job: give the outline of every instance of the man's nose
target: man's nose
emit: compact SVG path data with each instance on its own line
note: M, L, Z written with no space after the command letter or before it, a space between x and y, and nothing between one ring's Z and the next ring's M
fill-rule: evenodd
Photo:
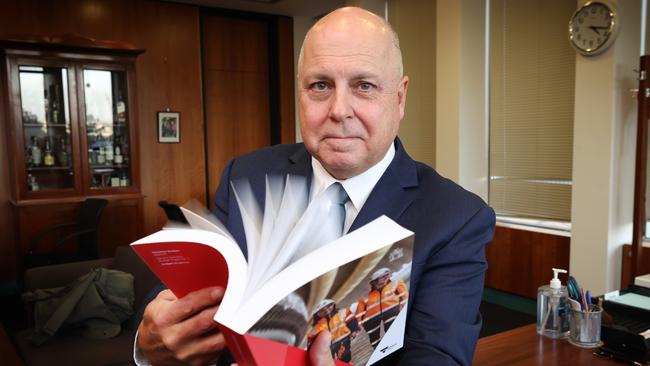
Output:
M336 121L341 122L353 116L352 99L348 88L342 87L344 88L336 88L331 102L330 109L330 118Z

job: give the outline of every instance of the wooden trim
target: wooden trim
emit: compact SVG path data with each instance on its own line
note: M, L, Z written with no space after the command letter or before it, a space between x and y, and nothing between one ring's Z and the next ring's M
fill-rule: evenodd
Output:
M486 255L488 262L488 268L485 281L485 286L510 293L535 299L538 286L547 284L552 277L551 268L561 268L569 270L570 237L561 236L497 226L493 241L486 248ZM565 282L567 277L563 277L561 282Z
M43 36L21 35L10 36L5 39L0 40L0 47L5 48L18 48L28 50L33 50L64 51L76 50L83 53L98 54L105 53L131 55L137 55L145 51L135 47L130 43L105 40L100 40L73 34L63 34L65 35Z
M78 196L54 198L35 199L23 200L9 200L12 206L19 207L54 204L71 203L81 202L89 198L103 198L112 201L117 201L133 199L144 199L146 196L140 193L125 193L123 194L115 194Z
M629 274L621 273L621 288L625 288L632 284L635 276L642 274L641 269L643 265L642 258L643 250L642 246L643 240L646 217L645 207L648 143L648 119L650 115L649 105L650 101L645 96L645 92L646 88L650 88L649 76L650 68L650 56L642 56L640 63L640 71L646 73L645 80L640 80L638 93L637 132L637 141L635 175L633 226L633 238L631 252L632 257Z

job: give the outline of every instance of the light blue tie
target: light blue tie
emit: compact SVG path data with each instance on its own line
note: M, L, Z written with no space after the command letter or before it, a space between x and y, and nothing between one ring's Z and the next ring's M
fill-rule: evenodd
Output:
M341 224L340 229L341 235L345 234L344 229L345 231L346 215L346 209L345 205L349 199L349 197L345 189L340 182L336 182L332 185L336 185L337 193L336 198L337 196L337 204L339 205L339 209L341 214Z

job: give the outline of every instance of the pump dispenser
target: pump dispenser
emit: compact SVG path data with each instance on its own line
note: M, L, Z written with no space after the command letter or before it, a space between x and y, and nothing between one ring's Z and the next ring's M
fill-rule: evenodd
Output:
M560 273L568 273L563 269L552 268L554 275L549 284L539 287L537 297L537 333L555 339L567 337L569 332L569 311L568 292L566 286L562 286L561 282L557 275Z

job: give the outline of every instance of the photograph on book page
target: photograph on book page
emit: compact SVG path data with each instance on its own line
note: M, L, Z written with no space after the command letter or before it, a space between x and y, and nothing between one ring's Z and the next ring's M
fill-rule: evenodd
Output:
M409 237L335 269L308 283L292 293L274 306L249 330L249 334L306 349L322 330L329 330L332 334L331 352L334 358L357 365L371 364L377 361L402 347L405 328L406 313L410 282L411 266L413 250L413 236Z

